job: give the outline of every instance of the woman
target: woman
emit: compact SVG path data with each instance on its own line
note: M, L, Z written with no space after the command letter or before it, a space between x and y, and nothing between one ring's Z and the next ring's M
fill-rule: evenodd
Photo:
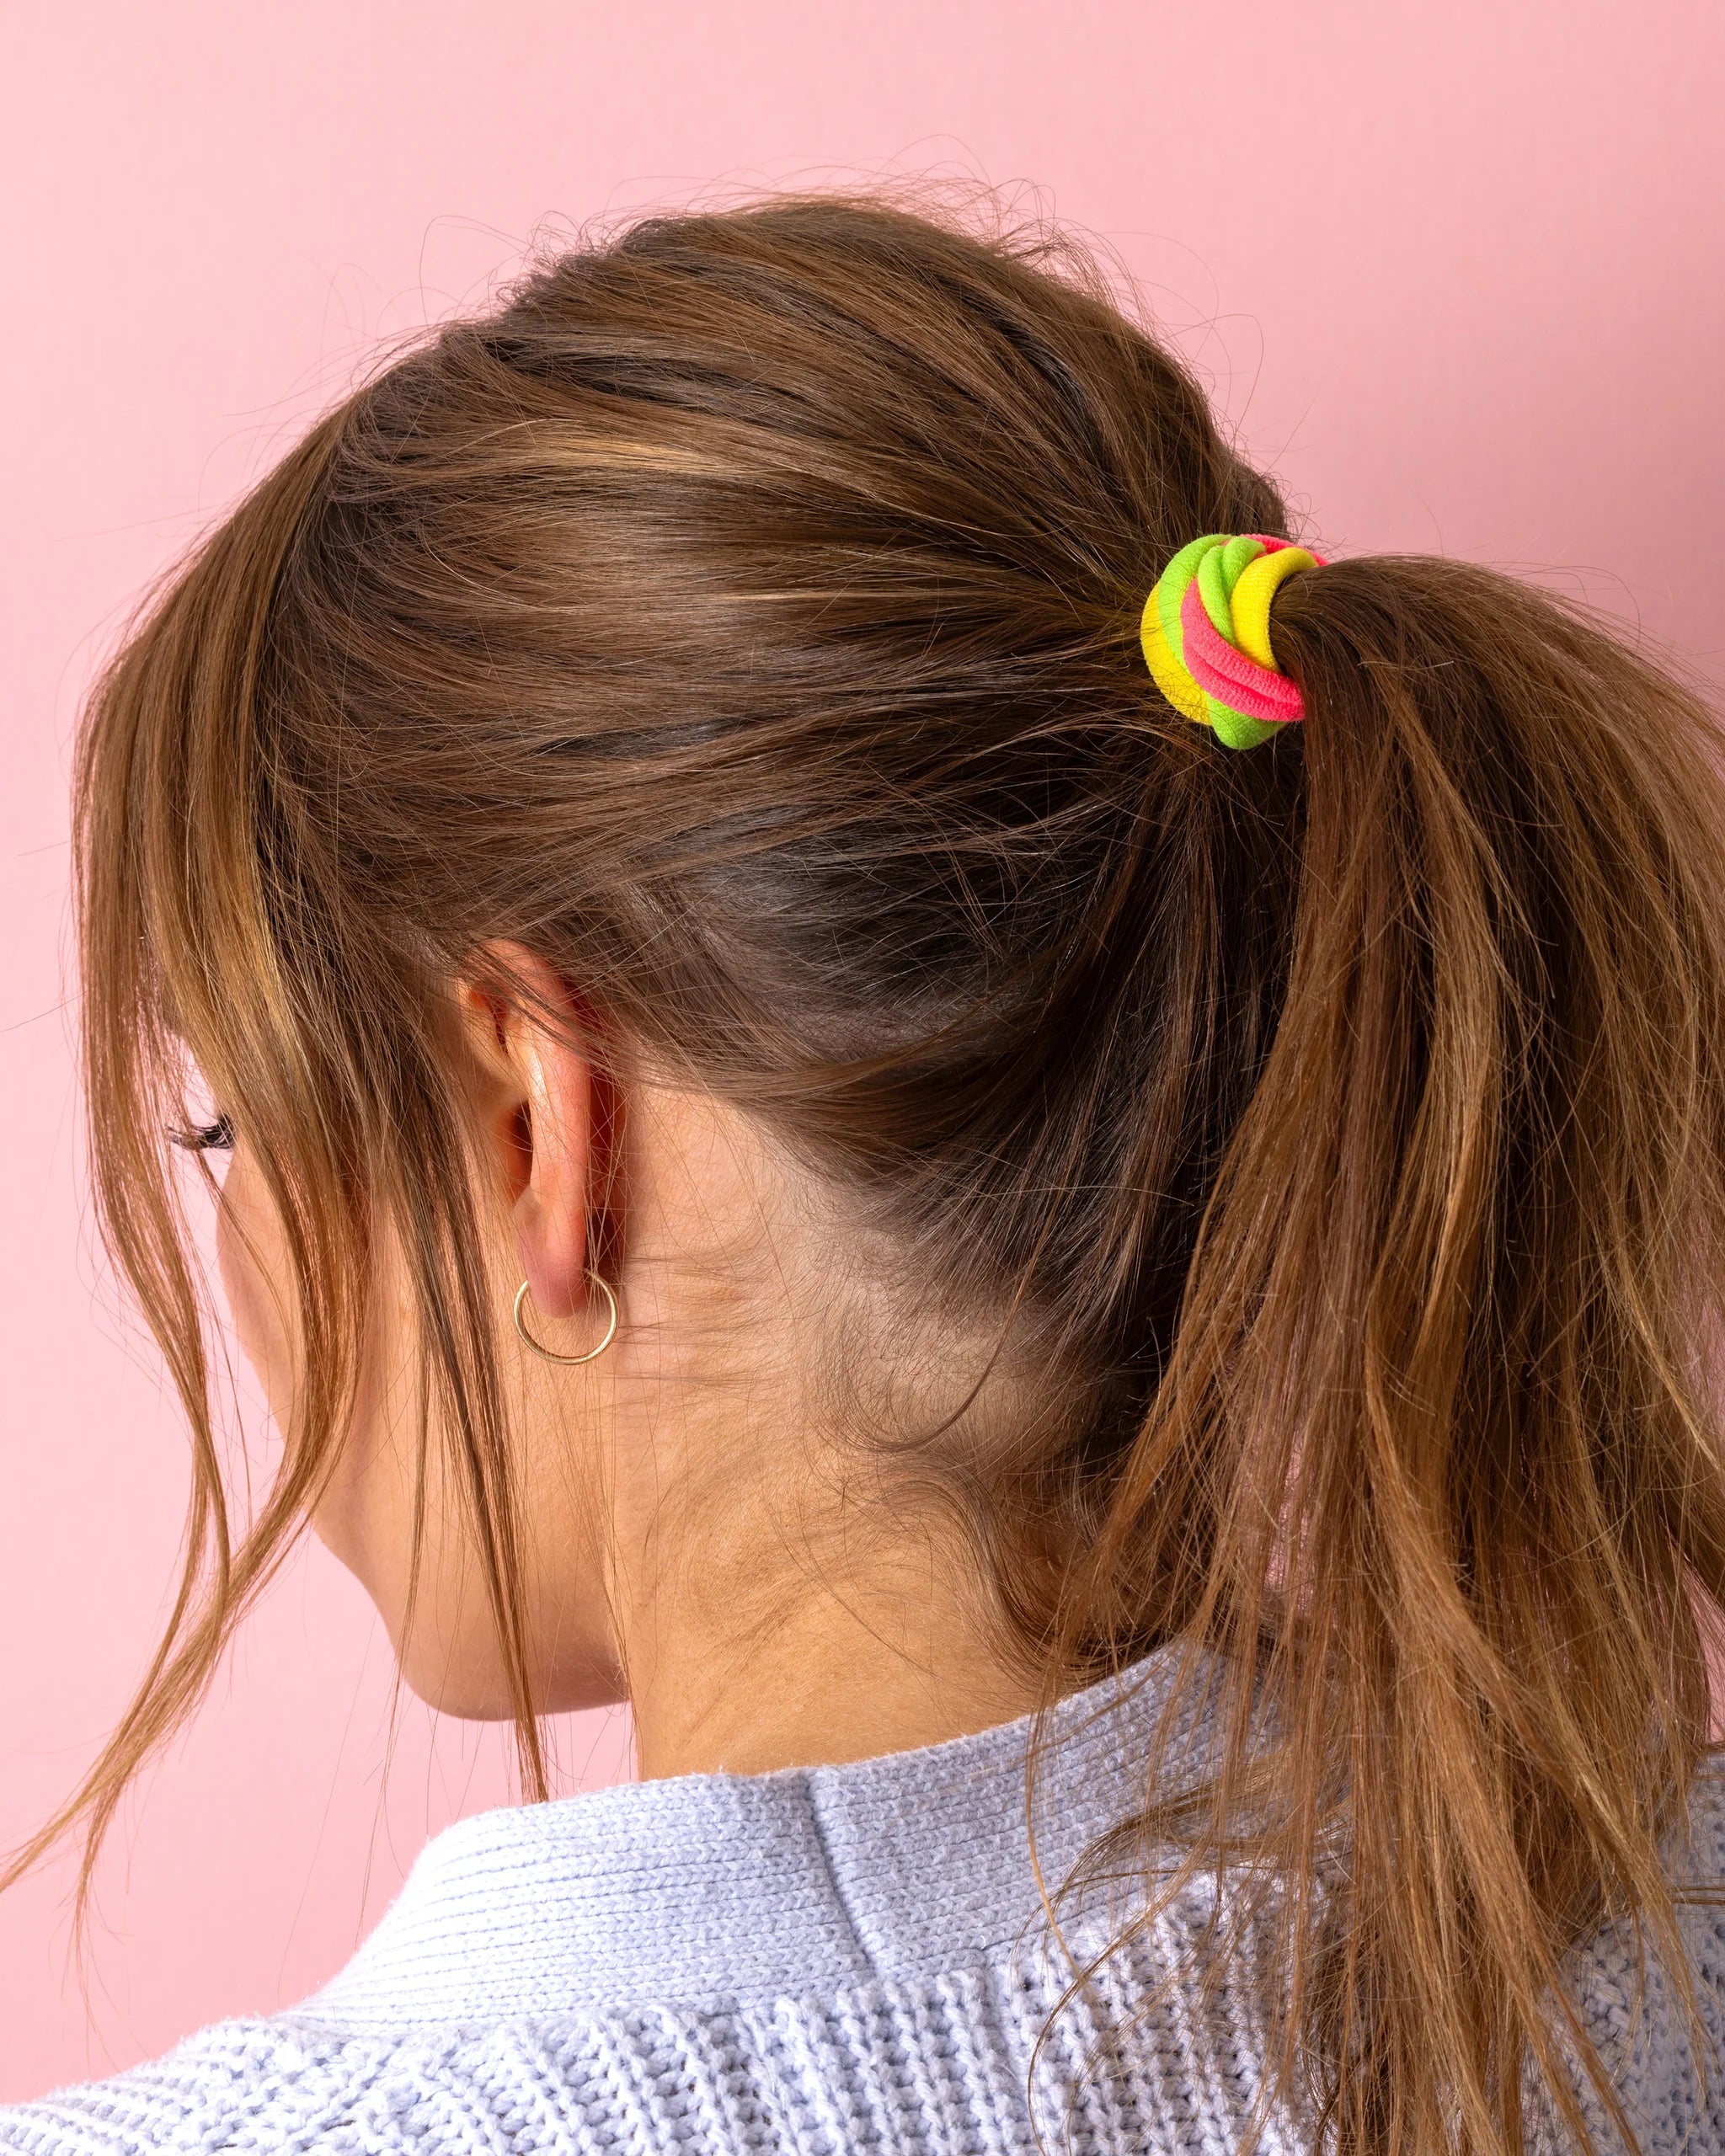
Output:
M1300 549L1275 488L1226 446L1195 385L1070 247L967 234L885 204L819 198L649 223L538 270L490 314L440 329L320 423L179 570L99 686L78 772L88 1088L103 1219L183 1393L196 1446L195 1545L169 1637L109 1753L57 1822L99 1838L127 1777L194 1701L236 1618L307 1520L375 1597L409 1684L446 1712L515 1721L529 1790L547 1796L536 1716L628 1699L642 1781L471 1819L438 1838L351 1967L292 2014L206 2031L156 2068L3 2116L12 2148L869 2148L1442 2151L1725 2146L1725 1795L1710 1764L1706 1638L1725 1608L1725 1449L1710 1379L1725 1230L1725 801L1708 711L1578 611L1466 563ZM174 1141L227 1161L219 1244L230 1309L286 1441L262 1517L230 1543Z

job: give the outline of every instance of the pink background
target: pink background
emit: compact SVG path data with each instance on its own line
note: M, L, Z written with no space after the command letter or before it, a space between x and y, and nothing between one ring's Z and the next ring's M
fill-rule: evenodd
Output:
M64 0L0 10L0 237L8 293L0 569L0 1837L11 1843L67 1788L126 1698L160 1611L179 1528L184 1452L156 1368L99 1267L82 1190L67 1004L66 769L81 688L142 584L341 387L371 339L478 296L535 230L720 189L928 169L1023 184L1118 248L1257 453L1279 470L1332 549L1445 549L1586 590L1718 675L1725 635L1720 411L1725 207L1719 105L1725 16L1714 0L1450 0L1432 8L1342 0L1195 7L1189 0L821 0L820 6L332 0ZM428 1829L508 1793L497 1740L408 1710L384 1785L388 1655L360 1591L313 1548L267 1601L193 1734L152 1778L105 1866L88 2012L65 1958L64 1868L0 1901L0 2097L19 2097L147 2055L208 2019L291 2001L335 1968L382 1906ZM626 1771L624 1731L590 1718L562 1732L571 1782Z

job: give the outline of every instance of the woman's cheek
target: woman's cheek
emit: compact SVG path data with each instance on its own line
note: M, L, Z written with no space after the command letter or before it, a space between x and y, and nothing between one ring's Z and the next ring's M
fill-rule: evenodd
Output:
M320 1476L308 1522L321 1543L355 1576L377 1607L399 1655L409 1649L403 1634L413 1565L417 1465L412 1365L403 1357L410 1331L398 1259L389 1245L379 1254L351 1415ZM217 1259L234 1333L257 1377L278 1430L288 1430L296 1396L298 1365L286 1313L291 1306L286 1245L256 1164L242 1144L236 1147L224 1181L216 1222ZM492 1701L488 1612L464 1562L461 1538L441 1535L439 1527L459 1509L434 1470L428 1493L414 1667L408 1680L428 1699L439 1700L453 1677L459 1698L481 1701L455 1710L487 1715L508 1713L506 1686L500 1707ZM463 1678L469 1659L479 1667L479 1678Z
M216 1241L219 1270L237 1338L263 1390L270 1415L280 1430L290 1425L294 1402L295 1367L285 1308L286 1250L268 1194L243 1141L236 1145L224 1181L217 1213Z

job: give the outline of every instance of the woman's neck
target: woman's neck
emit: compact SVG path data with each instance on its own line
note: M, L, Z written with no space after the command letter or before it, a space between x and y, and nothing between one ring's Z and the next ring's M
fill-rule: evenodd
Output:
M772 1580L760 1545L719 1566L686 1570L668 1593L664 1582L642 1605L643 1623L628 1626L624 1659L643 1779L718 1771L752 1774L796 1765L830 1764L937 1743L1016 1719L1039 1704L1037 1680L1010 1667L978 1602L975 1582L951 1556L916 1537L867 1568L840 1577L819 1564L788 1565Z

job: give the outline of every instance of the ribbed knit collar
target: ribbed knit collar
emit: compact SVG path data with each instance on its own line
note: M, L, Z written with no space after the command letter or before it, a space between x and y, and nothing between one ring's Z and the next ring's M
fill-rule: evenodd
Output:
M943 1744L856 1762L748 1776L713 1774L633 1784L541 1804L494 1810L456 1823L426 1844L393 1904L345 1969L297 2014L360 2030L551 2016L592 2006L753 2000L951 1969L1021 1938L1042 1914L1025 1820L1028 1717ZM1085 1848L1144 1802L1149 1739L1174 1670L1172 1649L1070 1697L1055 1710L1037 1782L1035 1852L1044 1881L1055 1886Z

